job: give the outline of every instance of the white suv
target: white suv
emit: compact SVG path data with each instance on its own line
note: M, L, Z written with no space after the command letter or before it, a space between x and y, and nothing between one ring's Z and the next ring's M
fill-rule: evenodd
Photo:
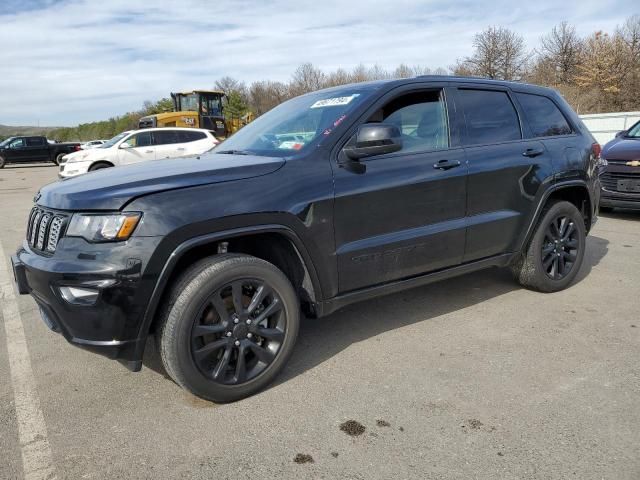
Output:
M190 128L182 128L164 127L122 132L101 146L91 149L79 151L65 156L60 164L59 177L64 178L72 177L102 168L131 164L145 161L184 157L202 154L216 146L219 142L209 130Z

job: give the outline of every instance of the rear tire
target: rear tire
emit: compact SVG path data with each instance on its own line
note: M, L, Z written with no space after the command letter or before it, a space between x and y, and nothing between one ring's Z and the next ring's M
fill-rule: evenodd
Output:
M65 153L61 153L57 155L54 160L54 163L59 166L61 162L62 158L63 157L67 154Z
M299 327L299 302L294 289L285 275L273 265L263 260L245 255L225 254L201 260L189 268L176 280L160 313L156 339L161 360L167 372L176 383L199 397L216 402L231 402L250 396L268 385L284 367L293 350Z
M6 163L5 159L4 158L0 156L0 169L4 168L4 167Z
M515 277L523 286L543 292L555 292L566 288L575 278L579 271L583 261L586 244L586 231L583 217L578 209L571 203L564 201L559 201L548 206L542 215L527 249L512 268Z

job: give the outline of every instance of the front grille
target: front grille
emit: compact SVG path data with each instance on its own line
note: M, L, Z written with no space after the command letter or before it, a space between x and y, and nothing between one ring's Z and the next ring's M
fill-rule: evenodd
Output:
M27 228L27 233L26 237L29 244L32 248L44 252L51 253L55 252L59 240L63 231L67 218L66 216L45 210L39 207L34 207L30 213Z
M619 191L618 188L618 180L622 180L633 179L640 181L640 172L612 172L606 171L600 176L600 180L603 188L610 191L615 192Z

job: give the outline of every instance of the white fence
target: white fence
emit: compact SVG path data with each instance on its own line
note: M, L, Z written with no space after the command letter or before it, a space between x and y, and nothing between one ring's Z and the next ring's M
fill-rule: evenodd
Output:
M640 120L640 112L621 112L601 114L592 114L580 115L581 119L599 143L603 146L609 141L614 138L617 132L627 129Z

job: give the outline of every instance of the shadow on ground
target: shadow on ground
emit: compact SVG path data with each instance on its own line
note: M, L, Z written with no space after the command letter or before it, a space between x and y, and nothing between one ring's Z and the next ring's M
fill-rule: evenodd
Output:
M285 370L276 379L276 385L287 381L321 364L354 343L360 342L385 332L420 322L430 321L438 317L458 311L521 288L514 280L509 269L492 268L394 294L380 297L348 306L326 317L318 319L303 319L295 350ZM583 281L608 252L608 240L589 235L583 265L573 285ZM147 343L144 362L145 366L168 378L156 351L154 342L150 339Z

